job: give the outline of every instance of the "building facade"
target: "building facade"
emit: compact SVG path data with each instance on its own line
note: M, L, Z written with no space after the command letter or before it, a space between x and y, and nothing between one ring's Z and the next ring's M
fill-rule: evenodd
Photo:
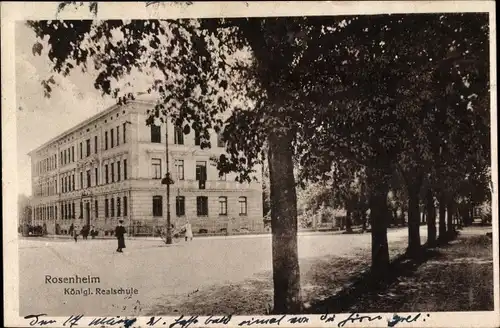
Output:
M154 235L165 227L167 208L166 185L161 183L166 173L166 163L165 126L146 126L146 112L153 104L147 101L132 101L123 106L116 105L96 115L53 139L30 153L32 172L32 225L40 225L50 234L68 234L72 226L79 230L85 226L92 226L99 231L99 235L110 235L120 218L131 233L135 235ZM192 131L186 135L181 130L168 124L169 169L173 182L170 188L170 205L171 221L177 228L190 221L194 233L224 233L229 226L231 231L261 232L264 228L262 210L262 182L238 183L232 173L222 177L210 158L224 153L224 146L215 132L211 135L212 149L201 149L199 137Z

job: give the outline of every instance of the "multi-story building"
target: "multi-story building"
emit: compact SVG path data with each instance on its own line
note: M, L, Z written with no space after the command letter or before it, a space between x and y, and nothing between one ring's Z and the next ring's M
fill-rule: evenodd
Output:
M116 105L90 118L30 152L32 171L33 210L32 225L42 225L49 234L68 234L72 225L78 229L86 225L95 227L104 236L113 230L119 219L123 219L131 234L149 234L156 233L165 226L167 209L166 185L161 183L166 171L165 126L146 126L146 111L153 105L148 101L133 101L123 105ZM211 136L212 149L201 149L199 136L194 132L184 134L182 129L168 125L169 168L173 182L170 188L170 205L171 221L177 228L189 220L195 233L221 233L229 226L241 231L260 231L264 229L262 213L262 187L260 182L243 183L237 182L231 173L221 178L217 169L210 159L224 152L224 146L215 131Z

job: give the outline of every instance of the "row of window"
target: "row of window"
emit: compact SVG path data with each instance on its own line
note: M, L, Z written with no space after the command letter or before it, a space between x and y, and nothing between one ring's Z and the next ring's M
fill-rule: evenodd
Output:
M104 215L106 218L111 217L126 217L128 214L128 198L125 196L121 198L120 197L112 198L106 198L104 202ZM37 207L35 210L35 218L43 220L56 219L57 217L57 205L50 205L48 206ZM76 218L76 213L75 202L60 204L61 219L66 220ZM80 217L83 218L90 215L90 202L85 202L87 203L80 202ZM94 214L95 218L99 218L99 205L98 200L94 200ZM86 213L84 217L84 206Z
M125 145L126 141L126 123L122 123L122 138L120 138L120 126L116 126L118 127L105 131L104 139L105 137L104 151L119 145L121 139ZM64 165L75 162L75 148L76 147L72 146L60 152L60 164ZM79 146L79 158L82 159L84 158L84 148L85 150L85 157L89 157L92 153L92 147L91 138L85 140L85 143L80 141ZM98 142L98 137L97 135L93 137L93 148L94 154L97 154L99 149Z
M161 127L156 125L150 125L151 139L151 143L162 143L161 131ZM183 127L175 126L174 129L174 144L184 145L184 135L185 135ZM217 147L224 147L225 145L221 133L217 133ZM199 131L195 130L195 145L200 146L201 144L201 135Z
M121 181L123 176L123 180L128 180L127 167L127 159L123 159L123 166L122 161L118 161L108 164L104 165L105 175L104 174L105 184L107 184ZM90 169L85 171L85 180L84 177L84 173L82 170L80 173L80 189L88 188L94 186L99 186L99 172L98 167L95 167L93 171ZM70 192L76 190L75 179L75 174L73 173L69 175L61 178L61 192L64 193ZM55 187L57 191L57 183ZM92 176L94 177L92 180Z
M123 215L124 217L128 215L128 200L126 196L124 196L123 199L123 214L122 211L122 207L121 198L119 197L107 199L106 197L105 202L104 208L105 210L105 216L106 218L111 217L115 217L115 208L116 210L116 217L120 217ZM98 203L96 199L95 204L95 212L96 218L98 215Z
M209 216L208 196L197 196L196 199L197 216ZM163 217L163 196L153 196L153 205L152 203L153 215L155 217ZM184 216L186 212L185 196L176 196L176 216ZM219 215L227 215L228 202L227 197L221 196L218 201L219 203ZM239 208L239 215L247 215L247 197L242 196L238 198Z
M207 181L207 161L196 161L196 181ZM152 179L162 179L162 173L161 168L162 164L162 160L158 158L151 158L152 172ZM176 179L180 180L184 180L184 160L175 160ZM221 176L220 175L219 180L224 181L227 179L225 174Z
M116 139L115 138L115 129L110 129L109 131L105 131L105 144L104 149L107 150L110 148L113 148L120 145L120 128L118 125L116 128ZM122 138L124 145L126 142L126 126L127 122L122 124L122 126L123 136L122 134L123 140ZM109 143L108 140L108 135L109 137ZM116 144L115 145L115 140L116 140Z
M38 183L34 189L34 195L37 196L49 196L57 194L57 178L52 178L54 179L48 179L43 181L39 181Z
M115 217L126 217L128 214L128 199L125 195L124 197L108 198L104 199L104 218ZM35 210L35 218L44 220L57 218L57 207L56 205L37 207ZM60 204L61 219L65 220L76 218L76 213L75 202ZM196 196L197 216L209 216L208 196ZM153 216L158 217L163 217L163 196L153 196ZM176 196L176 216L180 217L185 215L186 211L185 196ZM222 196L218 198L219 208L219 215L223 216L228 214L228 202L227 197ZM247 215L247 198L243 196L238 198L239 208L239 215ZM85 217L90 216L90 202L80 202L80 217L84 218L84 206L85 208ZM99 205L98 200L94 200L94 214L95 218L99 218Z
M38 174L39 175L48 172L57 168L57 157L54 153L54 155L46 158L37 162L35 168L35 169Z

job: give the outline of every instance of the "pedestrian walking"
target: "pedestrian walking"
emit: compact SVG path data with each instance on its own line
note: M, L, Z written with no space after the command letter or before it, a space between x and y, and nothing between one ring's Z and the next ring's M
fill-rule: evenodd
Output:
M192 227L189 221L190 220L188 220L185 226L185 241L188 241L188 238L191 242L193 238L193 236Z
M78 230L75 226L75 228L73 228L73 230L72 234L76 244L78 237L79 232L78 234Z
M126 232L126 231L123 225L123 220L119 220L119 222L115 230L115 235L118 241L118 245L117 252L123 252L122 249L125 248L126 248L124 239L124 235Z
M81 232L82 236L82 237L85 241L86 240L88 239L89 229L88 225L86 225L82 228Z

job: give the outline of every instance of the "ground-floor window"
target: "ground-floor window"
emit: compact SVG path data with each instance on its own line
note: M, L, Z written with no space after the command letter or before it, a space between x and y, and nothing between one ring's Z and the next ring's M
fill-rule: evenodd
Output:
M114 217L115 215L115 207L114 198L111 198L110 207L111 217Z
M247 198L242 196L243 197L239 197L240 212L238 213L241 215L247 215Z
M198 196L197 199L197 215L200 216L207 216L208 214L208 197L204 196Z
M227 197L221 197L223 196L219 197L219 215L227 215Z
M109 201L106 197L105 202L105 216L106 218L109 217Z
M120 197L117 197L116 202L117 200L117 217L120 217L121 215L121 204Z
M163 215L162 212L162 206L163 208L162 201L162 196L153 196L153 216L158 217Z
M179 216L184 216L185 214L185 197L183 196L177 196L176 199L176 215Z
M128 201L127 196L124 196L123 199L123 216L127 216L128 214Z

